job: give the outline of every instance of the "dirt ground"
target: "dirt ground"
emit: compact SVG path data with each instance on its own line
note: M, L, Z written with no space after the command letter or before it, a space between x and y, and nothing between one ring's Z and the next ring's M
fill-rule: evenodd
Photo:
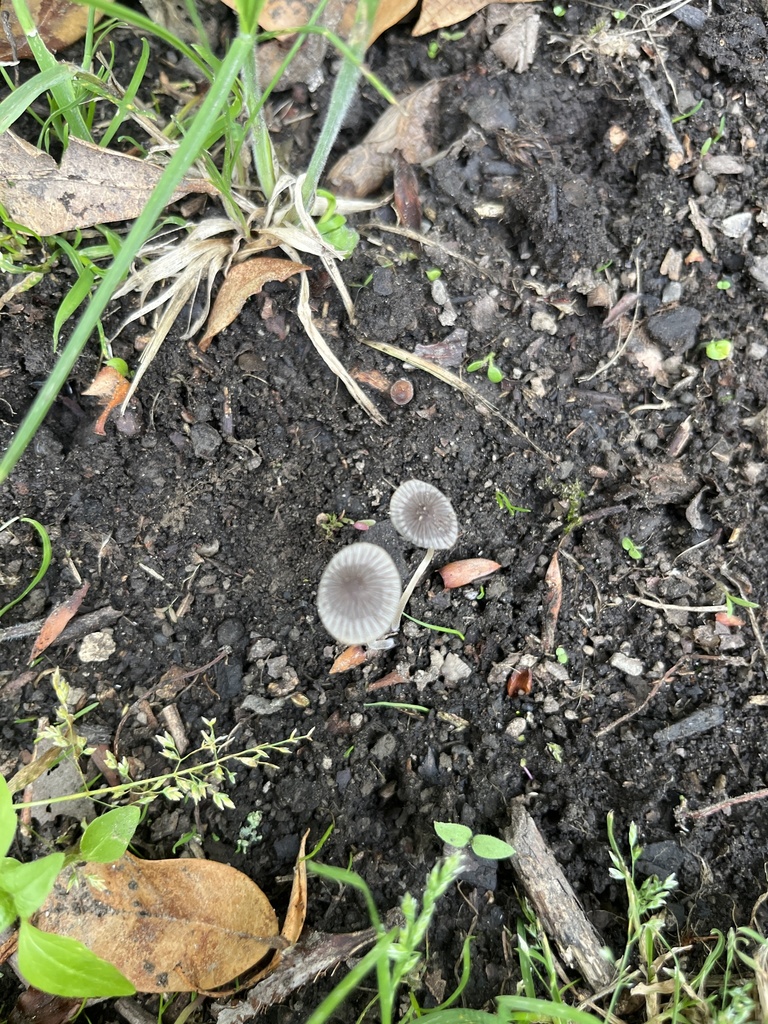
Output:
M322 272L312 275L317 319L344 366L412 381L415 397L404 407L365 384L387 423L372 424L323 364L295 318L295 284L270 285L217 340L203 363L171 337L143 380L133 422L94 436L95 404L81 395L97 368L95 349L84 357L1 498L0 517L33 516L51 531L54 558L43 584L3 619L4 628L40 618L86 580L91 586L80 614L111 607L98 643L79 637L48 650L41 668L59 667L83 705L99 702L79 723L91 740L111 744L126 708L118 749L149 776L163 768L154 739L172 702L193 746L207 717L241 746L312 733L274 768L238 772L233 811L154 803L139 834L146 856L167 857L181 835L196 829L206 856L247 871L282 909L300 835L309 828L313 843L334 823L321 859L360 871L384 911L416 892L441 851L432 820L463 822L477 832L503 835L511 801L522 797L606 943L620 949L624 897L608 873L605 815L614 809L620 836L634 820L646 849L645 871L678 876L672 911L682 940L748 920L766 883L766 802L754 799L698 819L692 812L768 787L766 652L768 379L767 32L763 8L729 0L661 19L649 30L578 0L559 18L542 4L534 63L521 74L507 69L489 48L485 13L474 17L434 56L401 25L374 44L370 67L397 93L444 78L434 142L444 157L417 173L428 244L421 248L387 230L396 222L389 206L368 218L359 248L341 269L356 297L357 325L351 326ZM413 476L442 487L457 511L461 537L452 552L440 552L409 605L411 615L463 633L463 639L406 622L392 649L343 674L328 674L338 650L318 620L317 582L332 553L360 536L349 524L328 539L316 520L323 513L377 521L365 538L388 547L405 575L421 558L388 525L388 501L397 484ZM462 940L471 930L476 938L465 1006L481 1007L519 980L502 932L513 927L519 907L512 872L505 866L447 896L430 940L430 970L419 997L430 1006L454 985ZM0 417L6 442L52 364L51 327L65 266L0 321ZM26 670L32 636L2 644L2 771L7 777L33 743L37 720L55 710L49 680ZM502 384L457 369L506 419L496 417L440 381L362 344L363 337L412 349L449 338L467 343L462 365L495 351ZM312 880L308 924L327 932L349 931L369 924L360 898ZM40 551L33 532L15 524L0 537L9 595L32 577ZM445 591L436 567L469 557L491 558L503 568L480 585ZM384 105L366 84L337 148L340 154L369 129ZM332 982L325 978L267 1012L273 1021L302 1021ZM563 604L554 629L545 575L558 551ZM531 692L507 695L513 669L532 667ZM135 366L134 327L121 334L114 351ZM703 347L714 338L733 341L730 359L712 360ZM170 670L188 674L172 696L156 688ZM638 300L606 326L610 307L635 293ZM312 138L314 119L298 122L296 148ZM498 490L526 511L512 515L495 500ZM725 609L725 593L760 606ZM337 1014L352 1022L371 995ZM380 700L421 706L425 712L376 705ZM322 108L324 89L305 103ZM374 687L391 672L401 681Z

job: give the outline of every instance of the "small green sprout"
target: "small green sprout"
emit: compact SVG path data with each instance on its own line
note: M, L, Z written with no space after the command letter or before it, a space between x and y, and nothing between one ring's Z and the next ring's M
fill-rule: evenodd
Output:
M443 30L438 33L440 38L446 41L458 41L462 39L467 35L466 31L461 30L457 30L453 32L445 30Z
M627 13L622 10L617 9L612 11L612 16L617 22L621 22L627 17Z
M705 347L706 356L714 361L723 361L729 358L732 352L733 344L731 339L712 339Z
M716 288L719 290L726 291L732 287L732 282L726 278L722 278L716 282Z
M704 101L700 100L697 104L688 111L682 113L671 118L673 124L678 123L696 114L701 108Z
M337 201L333 194L323 189L317 189L317 196L326 200L327 206L325 211L316 223L316 227L327 243L331 245L347 258L352 254L359 241L359 234L352 228L348 226L344 215L335 212Z
M715 134L708 137L705 141L701 148L701 157L705 156L714 143L720 142L724 134L726 121L725 116L722 116Z
M495 352L492 352L483 358L470 363L467 367L467 373L474 373L481 369L486 368L487 379L493 383L500 383L504 378L503 372L498 367L495 362Z
M122 376L128 379L132 376L131 372L126 361L118 357L114 357L106 360L105 365L114 369Z
M451 628L425 622L403 612L403 617L416 624L432 631L457 636L461 641L465 641L465 635L459 631Z
M553 7L553 12L554 16L559 18L564 16L566 13L566 7L560 4L555 4Z
M503 860L516 854L514 848L508 843L493 836L482 834L474 834L470 828L464 825L455 823L434 821L433 826L438 837L447 844L457 849L463 849L469 846L474 854L479 857L492 860Z
M532 509L513 505L505 492L497 489L495 493L495 499L500 509L505 510L513 517L518 513L530 513Z
M440 43L436 40L431 40L428 45L427 50L427 54L428 58L433 60L436 59L440 52Z
M362 282L353 282L351 286L360 290L364 289L370 286L370 284L373 282L374 276L372 272L366 276Z
M641 547L637 546L631 538L627 536L622 538L621 544L622 548L626 551L630 558L637 561L642 560L643 556L643 551Z
M614 261L610 259L596 266L596 273L601 273L607 271L612 265Z
M555 657L559 664L564 665L568 664L569 660L568 654L565 648L559 645L555 650Z
M480 584L476 598L477 601L482 601L485 597L485 589L483 585L484 584Z
M725 589L724 598L726 607L726 611L729 616L733 616L735 606L751 609L758 609L760 605L740 597L735 596Z
M442 271L438 268L431 268L425 271L427 279L431 282L438 280L442 275Z
M546 748L557 764L562 763L563 755L563 750L561 746L554 742L547 742Z

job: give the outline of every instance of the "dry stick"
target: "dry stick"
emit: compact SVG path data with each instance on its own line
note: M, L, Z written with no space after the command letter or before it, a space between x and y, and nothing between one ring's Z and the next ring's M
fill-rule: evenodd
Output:
M686 655L677 662L661 677L654 682L649 693L642 703L633 710L627 713L596 732L594 737L599 738L605 735L644 710L650 702L658 693L662 686L673 678L681 665L688 660L690 656Z
M122 617L123 612L107 605L97 610L78 617L71 622L67 626L50 646L58 646L83 637L90 633L101 630L115 622ZM6 628L0 631L0 642L21 639L37 635L47 618L43 617L38 619Z
M461 378L428 359L423 358L400 348L386 343L364 338L359 338L363 343L374 349L426 372L460 391L467 399L478 404L491 414L502 420L514 434L522 439L544 458L551 460L551 456L540 448L512 421L506 418L497 407Z
M512 801L510 810L511 824L505 831L505 838L516 850L510 862L546 932L552 936L566 965L573 968L575 964L594 992L610 985L615 972L602 955L604 944L598 932L589 921L573 890L533 820L519 799Z
M694 819L702 819L731 808L734 806L762 799L768 798L768 788L751 792L693 811L680 811L679 816Z

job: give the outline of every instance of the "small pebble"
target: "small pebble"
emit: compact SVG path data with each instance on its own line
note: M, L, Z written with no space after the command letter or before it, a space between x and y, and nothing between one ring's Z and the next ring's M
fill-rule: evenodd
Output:
M533 312L530 325L532 330L538 332L540 331L552 335L557 334L557 321L552 315L544 311L537 310Z
M643 662L639 659L630 657L620 652L615 652L610 659L610 664L615 668L622 672L626 675L632 677L638 677L642 675L644 670Z
M504 734L513 739L517 739L522 736L526 728L526 722L524 718L519 717L512 720L506 728Z
M207 423L196 423L190 429L190 437L193 449L195 455L201 458L208 458L213 455L222 443L222 438L218 431Z
M243 638L246 629L240 620L230 618L223 621L217 629L216 634L218 643L223 646L234 646Z
M107 661L116 649L116 644L113 638L112 630L104 630L87 635L83 640L78 651L79 660L84 663L102 662Z
M700 195L709 195L716 189L716 182L712 175L703 170L699 170L695 175L693 181L693 186L696 192Z
M701 314L697 309L682 306L674 309L660 313L648 319L648 332L655 341L666 346L676 353L683 353L695 345L697 338L697 333L701 320Z
M676 281L670 281L665 287L662 294L662 303L666 305L679 301L682 295L682 285Z
M442 674L445 681L454 683L467 678L471 675L472 670L470 666L463 661L459 656L454 653L450 653L446 655L442 668Z
M390 396L393 402L399 406L405 406L412 400L414 393L414 389L412 384L407 378L401 378L394 382L390 389Z
M752 225L752 214L746 211L725 218L721 223L721 232L730 238L739 238L751 229Z

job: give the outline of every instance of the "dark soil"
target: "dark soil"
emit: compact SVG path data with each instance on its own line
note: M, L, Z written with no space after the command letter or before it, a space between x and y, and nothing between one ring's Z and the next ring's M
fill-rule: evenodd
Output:
M668 18L618 44L624 24L590 35L603 10L574 1L561 19L543 7L534 65L522 75L507 70L492 56L479 14L433 60L403 26L386 34L371 51L371 67L396 93L444 76L437 147L465 139L432 167L418 172L426 229L441 246L421 249L384 229L394 217L385 209L342 270L346 282L372 281L356 292L357 325L352 328L319 269L312 277L317 321L345 366L401 378L403 366L360 343L363 336L411 350L465 329L468 361L495 351L506 380L499 386L474 373L470 382L533 442L425 373L408 371L416 396L402 408L371 390L387 425L373 425L322 363L294 315L295 285L268 286L200 361L170 338L142 382L136 428L94 436L94 400L80 397L97 368L95 349L83 359L2 496L2 517L33 516L50 530L55 557L43 584L4 618L4 627L37 619L87 580L91 587L80 614L109 606L122 614L106 628L106 661L89 661L81 639L51 648L34 674L26 672L32 637L4 643L2 770L8 777L33 744L37 719L56 709L45 668L59 667L82 706L98 702L79 723L91 740L111 744L127 709L118 749L146 776L163 770L156 742L165 705L174 703L193 746L208 718L222 735L237 727L236 747L312 733L272 769L238 770L231 811L153 803L139 836L146 856L168 857L181 834L197 829L205 855L247 871L282 909L300 835L335 827L320 859L360 871L384 911L416 892L441 851L433 820L463 822L477 832L504 834L510 802L522 796L607 944L620 949L624 897L609 872L605 817L613 809L620 836L636 821L650 872L678 874L673 910L683 938L746 921L764 886L768 819L759 799L698 819L684 813L767 787L765 634L768 568L765 418L749 424L768 405L766 139L768 37L762 9L718 0L685 20ZM503 567L483 584L446 592L434 568L409 605L411 615L464 633L463 639L406 622L394 647L345 674L328 674L338 649L319 623L314 601L318 580L333 551L360 538L349 525L328 541L316 520L322 512L377 520L366 538L387 546L407 574L422 555L401 543L386 518L391 491L410 476L429 480L451 497L461 526L459 543L432 564L485 556ZM464 936L475 934L465 1005L480 1008L519 980L501 937L519 912L512 871L503 865L487 890L469 880L447 897L430 939L430 993L451 989ZM2 434L8 440L51 365L51 323L68 272L63 266L2 316ZM312 881L308 924L323 931L351 931L369 923L358 896ZM33 576L40 553L34 533L17 523L0 536L9 596ZM563 601L553 638L567 664L546 647L546 569L558 551ZM358 140L383 107L366 85L338 151ZM326 978L270 1012L276 1021L303 1020L331 982ZM608 327L603 323L614 301L638 290L640 304ZM706 609L723 605L725 590L760 607L733 609L741 624ZM435 301L425 270L438 267L456 318ZM509 674L533 665L531 693L508 696ZM261 815L257 842L238 853L240 831L255 810ZM730 360L709 360L702 345L725 337L734 343ZM674 124L679 162L657 106L674 119L701 101L699 112ZM135 328L121 334L114 351L135 365ZM156 687L170 670L190 674L165 700ZM495 501L497 490L528 511L512 516ZM370 996L366 992L337 1016L353 1021ZM635 597L703 609L688 612L642 604ZM372 691L370 685L395 670L405 681ZM422 706L427 712L369 705L382 700ZM637 561L621 546L627 536L643 551ZM722 137L699 155L724 118Z

